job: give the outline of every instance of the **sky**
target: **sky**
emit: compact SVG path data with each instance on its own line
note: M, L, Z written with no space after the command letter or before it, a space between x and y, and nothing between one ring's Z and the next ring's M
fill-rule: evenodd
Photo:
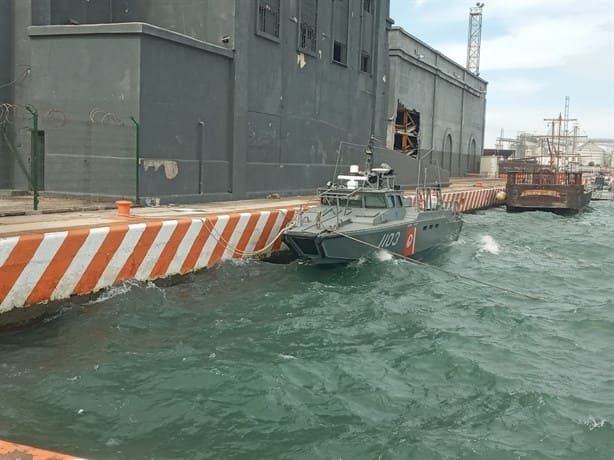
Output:
M555 118L565 113L565 97L569 96L569 118L578 120L569 124L570 128L575 124L579 125L578 134L594 138L614 138L614 0L484 0L479 72L481 77L488 82L486 116L485 148L493 148L498 137L515 138L518 132L545 134L548 128L544 118ZM466 63L470 6L475 6L476 2L453 0L390 0L390 16L399 26L464 67Z

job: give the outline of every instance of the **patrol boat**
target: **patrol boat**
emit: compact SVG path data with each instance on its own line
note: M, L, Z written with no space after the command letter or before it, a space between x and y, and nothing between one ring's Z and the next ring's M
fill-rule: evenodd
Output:
M319 205L297 212L293 225L283 233L282 240L299 259L315 264L335 264L351 262L379 250L384 250L401 257L415 257L429 250L458 239L462 224L458 203L451 203L451 209L444 207L440 186L417 186L416 197L406 197L395 182L394 171L386 163L377 168L371 168L372 156L372 141L366 149L367 158L365 170L361 171L358 165L351 165L349 174L337 176L337 182L329 182L326 187L318 189Z

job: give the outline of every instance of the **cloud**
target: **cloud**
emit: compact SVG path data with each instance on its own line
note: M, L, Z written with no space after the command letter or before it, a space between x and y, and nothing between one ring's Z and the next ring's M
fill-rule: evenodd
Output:
M592 0L590 6L582 6L575 0L490 0L484 8L480 66L481 71L508 69L534 69L558 67L570 64L575 58L582 59L589 55L596 57L592 62L611 60L614 53L614 1ZM422 26L433 24L433 37L422 37L433 47L462 65L466 63L467 45L466 34L457 33L452 40L449 35L442 39L442 24L454 22L460 27L467 29L468 8L447 0L432 0L426 4L418 17L412 19L412 23L420 22ZM403 11L405 17L410 13Z
M505 78L492 82L489 87L489 91L495 91L510 96L516 96L521 95L523 96L536 94L546 86L545 82L529 78L519 77L515 78Z

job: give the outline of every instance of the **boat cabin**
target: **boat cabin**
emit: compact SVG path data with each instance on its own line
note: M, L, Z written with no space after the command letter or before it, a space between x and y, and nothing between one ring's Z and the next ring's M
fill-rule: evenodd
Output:
M351 165L350 174L337 176L338 184L329 183L327 188L319 189L318 193L322 205L356 208L376 209L399 208L407 206L400 187L395 184L394 170L384 163L380 168L373 168L369 171L360 171L358 165Z

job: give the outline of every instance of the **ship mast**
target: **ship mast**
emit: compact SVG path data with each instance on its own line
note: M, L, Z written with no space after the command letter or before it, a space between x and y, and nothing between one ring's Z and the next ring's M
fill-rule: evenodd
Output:
M555 172L559 172L560 168L561 146L562 138L565 138L565 147L567 144L567 133L561 134L561 130L564 122L566 124L570 121L575 121L578 119L571 119L567 117L563 118L560 112L558 118L544 119L544 121L551 123L551 140L547 139L548 148L550 155L550 166ZM555 134L555 130L557 130L557 134ZM556 162L554 161L556 156Z

